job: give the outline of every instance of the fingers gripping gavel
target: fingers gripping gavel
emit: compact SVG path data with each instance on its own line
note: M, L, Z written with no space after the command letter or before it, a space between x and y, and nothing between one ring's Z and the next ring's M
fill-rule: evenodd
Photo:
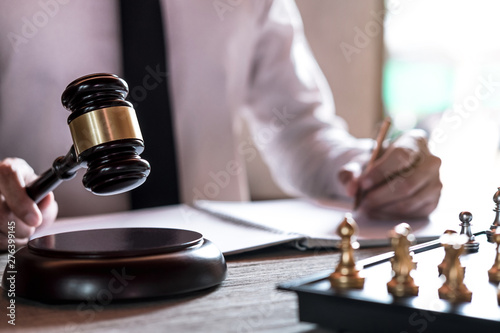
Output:
M144 144L135 112L131 103L125 100L128 93L127 83L116 75L100 73L82 77L70 83L63 93L61 98L63 106L71 112L68 121L73 141L73 145L65 156L58 157L53 163L52 168L43 173L39 178L26 187L27 194L37 203L63 181L74 177L78 169L88 167L82 181L86 189L97 195L110 195L125 192L141 185L146 179L150 171L150 164L139 156L144 149Z

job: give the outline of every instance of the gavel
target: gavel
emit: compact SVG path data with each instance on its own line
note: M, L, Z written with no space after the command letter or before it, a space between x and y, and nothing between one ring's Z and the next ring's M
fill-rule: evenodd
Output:
M113 74L98 73L81 77L75 80L68 85L62 95L61 100L64 107L71 113L67 120L73 141L72 145L68 153L55 159L51 168L43 173L33 182L26 187L27 194L37 203L65 180L71 179L75 176L78 169L88 167L82 181L85 188L95 194L100 195L111 195L125 192L133 189L144 183L150 172L150 164L139 156L144 151L144 143L135 111L131 103L125 100L128 93L128 85L124 80Z

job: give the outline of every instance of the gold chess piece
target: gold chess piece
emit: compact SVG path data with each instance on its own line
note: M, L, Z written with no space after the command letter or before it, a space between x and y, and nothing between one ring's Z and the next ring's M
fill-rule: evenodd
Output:
M344 219L337 228L337 233L341 238L340 250L341 254L340 260L334 272L329 277L332 287L344 289L362 289L364 285L364 278L359 275L359 269L357 271L354 256L354 247L352 241L354 236L357 232L357 225L351 214L347 213Z
M441 243L443 244L445 251L445 258L446 264L443 270L443 274L446 278L446 280L438 290L439 297L453 303L470 302L472 297L472 293L463 282L464 278L464 269L461 265L460 260L460 256L464 251L464 245L467 243L468 239L466 235L454 234L445 234L441 236Z
M394 251L394 256L391 260L393 274L393 278L387 283L388 292L397 297L414 296L418 294L419 287L415 283L411 273L416 267L416 263L414 261L409 249L410 245L415 239L410 226L406 223L400 223L390 232L391 245Z
M500 284L498 288L497 299L499 306L500 304Z
M496 228L495 233L492 233L491 238L491 240L497 245L496 249L496 253L495 260L492 267L488 270L489 281L492 282L496 283L500 282L500 252L499 254L500 248L500 228Z
M445 256L443 260L438 266L438 271L439 275L442 275L445 268L445 267L449 266L449 264L446 260L450 259ZM450 235L452 234L456 234L456 231L448 229L449 230L445 230L444 234L446 235L446 234ZM444 247L449 246L451 245L443 244Z

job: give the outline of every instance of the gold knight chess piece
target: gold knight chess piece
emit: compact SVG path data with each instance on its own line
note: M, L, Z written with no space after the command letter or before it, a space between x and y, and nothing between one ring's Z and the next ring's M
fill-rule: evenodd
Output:
M447 263L443 270L443 274L446 278L446 280L438 290L439 297L453 303L470 302L472 297L472 293L463 282L464 278L464 269L461 265L460 260L460 256L464 251L464 244L466 244L468 240L467 235L453 234L444 234L440 238L445 250L445 260Z
M359 270L356 269L356 265L354 257L354 251L353 240L354 236L357 232L357 224L350 213L347 213L344 219L337 228L337 233L341 238L340 248L341 254L340 260L334 272L329 277L330 282L332 287L344 289L362 289L364 285L364 278L359 275Z
M393 274L393 278L387 283L388 292L397 297L414 296L418 294L419 287L415 283L411 273L416 267L416 263L414 261L409 249L410 245L415 239L409 224L405 223L400 223L390 232L391 245L394 251L394 256L391 260Z

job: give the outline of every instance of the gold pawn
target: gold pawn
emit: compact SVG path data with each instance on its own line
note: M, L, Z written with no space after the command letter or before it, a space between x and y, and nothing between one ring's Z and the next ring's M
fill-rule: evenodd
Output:
M495 260L492 267L488 270L489 281L492 282L496 283L500 282L500 252L499 254L500 248L500 230L498 227L496 231L493 235L492 233L491 237L492 241L497 244L496 251L496 255Z
M409 249L410 245L415 239L410 226L406 223L400 223L390 232L391 244L394 251L394 256L391 260L393 274L393 278L387 283L388 292L397 297L414 296L418 294L419 287L415 283L411 273L416 267Z
M341 254L340 260L334 272L330 275L329 279L332 287L344 289L362 289L364 285L364 278L359 275L359 269L357 271L354 256L354 248L351 240L357 231L357 225L350 213L347 213L344 219L337 228L337 233L341 238L340 250Z

